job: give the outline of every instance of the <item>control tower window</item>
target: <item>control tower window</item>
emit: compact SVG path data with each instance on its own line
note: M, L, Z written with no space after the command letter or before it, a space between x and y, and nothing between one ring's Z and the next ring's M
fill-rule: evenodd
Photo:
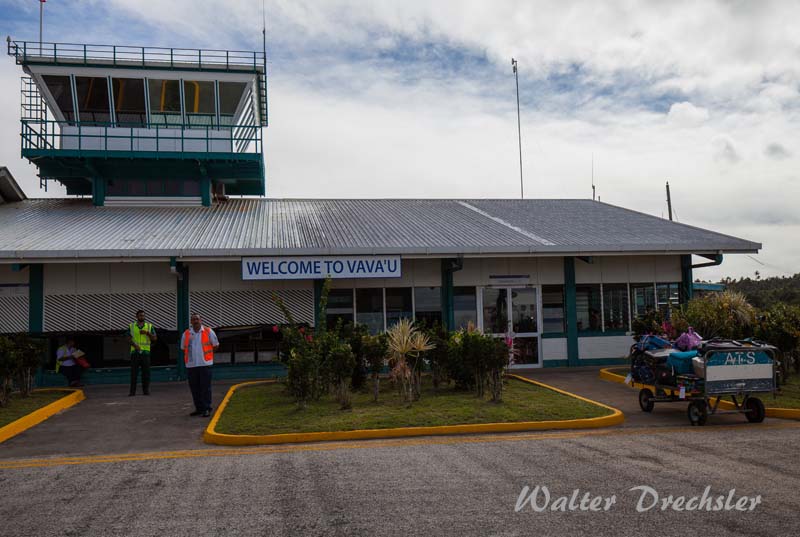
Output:
M179 126L182 124L180 100L180 81L176 80L155 80L148 80L150 102L151 122L156 125L166 125Z
M74 107L70 80L69 76L42 75L42 78L54 100L58 109L63 115L65 120L71 123L75 121Z
M214 127L216 123L215 95L214 88L214 82L208 81L190 81L186 80L184 83L184 95L187 123L189 127L203 128L206 127Z
M110 113L108 87L107 79L103 77L75 77L79 116L80 121L89 123L106 124L110 123Z
M222 126L230 126L234 124L234 117L237 109L247 85L242 82L219 82L220 121Z
M117 125L124 127L145 127L147 120L147 116L145 102L144 81L141 79L119 78L112 79L112 86L116 119Z

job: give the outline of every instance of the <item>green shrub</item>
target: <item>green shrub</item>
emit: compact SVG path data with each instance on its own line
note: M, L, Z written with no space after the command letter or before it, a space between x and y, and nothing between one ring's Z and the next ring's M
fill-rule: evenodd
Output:
M373 336L367 334L362 338L361 351L364 360L371 374L373 382L373 400L377 403L379 396L380 384L380 374L385 366L388 354L388 343L386 334L381 334Z
M673 311L672 322L676 332L680 333L687 330L690 325L705 339L717 338L742 339L754 336L756 311L747 301L743 294L736 292L726 291L721 293L713 293L690 301L684 306Z
M798 357L800 353L800 307L788 305L783 303L777 303L761 313L755 328L755 337L777 347L783 354L782 366L784 375L792 372L800 374L800 361Z
M484 397L488 388L492 401L500 401L502 396L502 379L509 362L509 349L504 340L472 330L462 330L452 335L448 360L448 374L455 382L457 387L474 391L477 397Z

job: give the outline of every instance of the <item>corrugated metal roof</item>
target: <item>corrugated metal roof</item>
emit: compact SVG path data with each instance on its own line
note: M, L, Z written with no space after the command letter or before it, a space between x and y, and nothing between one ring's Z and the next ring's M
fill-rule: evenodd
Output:
M394 254L418 255L560 253L587 255L607 253L681 253L756 252L760 244L674 222L603 203L587 200L440 200L418 199L234 199L209 207L95 207L86 199L40 199L0 205L0 258L13 259L93 257L195 257L210 256Z

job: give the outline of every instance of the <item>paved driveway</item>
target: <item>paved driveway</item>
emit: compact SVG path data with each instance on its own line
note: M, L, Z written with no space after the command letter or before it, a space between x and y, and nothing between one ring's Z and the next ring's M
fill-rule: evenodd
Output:
M101 385L85 387L86 399L75 406L0 444L0 458L25 458L45 456L100 454L199 448L206 446L200 438L210 418L192 417L188 415L194 408L188 386L185 382L152 383L150 396L127 397L128 385ZM215 405L221 401L233 381L221 381L213 385L213 401Z
M557 368L524 371L521 375L614 407L622 411L625 416L625 421L620 427L690 426L687 416L688 402L656 404L652 414L641 411L638 402L638 390L626 385L599 379L599 367L565 369ZM705 427L747 423L744 414L710 415ZM768 407L771 396L765 394L761 399ZM785 420L766 418L765 422L780 422Z

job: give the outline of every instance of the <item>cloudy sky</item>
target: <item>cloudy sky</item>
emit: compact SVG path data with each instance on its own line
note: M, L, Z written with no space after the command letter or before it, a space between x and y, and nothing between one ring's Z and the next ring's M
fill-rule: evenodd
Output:
M598 195L604 201L660 216L666 215L664 183L670 181L677 220L764 243L759 256L729 255L721 268L696 271L701 278L800 273L800 137L800 34L794 25L800 18L800 1L579 2L556 1L272 0L266 2L270 121L265 146L269 197L519 197L519 174L515 89L510 57L519 60L525 197L591 198L592 158ZM261 0L215 1L185 0L49 0L45 5L45 41L260 50L262 6ZM9 167L31 197L60 194L57 189L39 191L34 167L19 159L19 70L7 56L0 63L0 161ZM0 0L0 32L18 39L38 39L38 1Z

